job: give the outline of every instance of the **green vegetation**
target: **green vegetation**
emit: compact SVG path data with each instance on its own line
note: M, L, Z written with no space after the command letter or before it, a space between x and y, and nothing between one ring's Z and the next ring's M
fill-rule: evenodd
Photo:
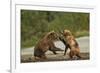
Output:
M21 10L21 46L22 48L29 47L30 47L36 44L39 40L41 38L48 32L53 30L57 32L61 31L65 29L69 29L73 34L75 37L88 36L89 36L89 13L85 13L73 12L55 12L51 11L53 12L47 11L42 11L26 10Z

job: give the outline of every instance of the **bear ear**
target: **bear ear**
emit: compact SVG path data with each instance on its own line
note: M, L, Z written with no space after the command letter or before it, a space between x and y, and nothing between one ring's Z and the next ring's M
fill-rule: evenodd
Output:
M55 33L54 30L50 32L49 35L53 35Z
M67 30L62 31L66 33L71 33L71 31L66 29Z
M50 31L47 35L48 38L51 38L52 34L53 36L55 32L54 31Z
M63 32L64 35L70 35L71 36L72 35L70 30L65 29Z
M66 29L62 32L70 32L70 31Z

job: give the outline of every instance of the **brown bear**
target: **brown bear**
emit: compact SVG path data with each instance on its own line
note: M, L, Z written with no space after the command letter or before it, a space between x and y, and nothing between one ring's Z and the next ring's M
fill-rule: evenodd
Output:
M47 33L36 45L34 49L34 56L36 60L37 58L40 59L46 59L45 53L49 50L53 52L55 55L56 53L56 51L64 51L59 48L55 47L54 43L53 42L53 41L58 39L58 37L57 33L53 32L55 31L50 31L52 32Z
M68 45L70 49L69 55L72 60L75 56L80 59L81 58L79 45L78 44L71 32L68 30L64 30L63 33L64 38L65 36L65 41L67 44L65 45ZM65 51L65 53L66 53L66 52Z

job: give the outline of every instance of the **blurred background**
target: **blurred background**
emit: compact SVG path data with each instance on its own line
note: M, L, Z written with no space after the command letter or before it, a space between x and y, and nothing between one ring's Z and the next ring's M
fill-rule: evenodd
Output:
M89 13L85 13L73 12L62 12L46 11L42 11L26 10L21 10L21 48L25 48L34 46L47 32L54 30L54 31L59 33L59 31L63 31L65 29L69 29L76 38L78 37L89 36Z

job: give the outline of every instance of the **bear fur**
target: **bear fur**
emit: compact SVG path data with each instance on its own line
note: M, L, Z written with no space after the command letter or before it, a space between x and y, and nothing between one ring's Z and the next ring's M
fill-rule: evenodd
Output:
M36 45L34 49L34 57L37 58L42 59L46 59L45 53L49 50L53 52L55 54L57 54L56 51L64 51L59 48L55 47L54 43L53 42L53 41L58 39L58 37L57 33L53 32L55 31L50 31L52 32L47 33Z
M65 37L65 41L67 44L65 45L68 45L70 50L69 55L71 59L73 59L75 55L77 58L81 58L80 52L80 48L79 45L72 34L69 30L64 30L63 33L64 39ZM66 51L65 50L65 52L66 52Z

